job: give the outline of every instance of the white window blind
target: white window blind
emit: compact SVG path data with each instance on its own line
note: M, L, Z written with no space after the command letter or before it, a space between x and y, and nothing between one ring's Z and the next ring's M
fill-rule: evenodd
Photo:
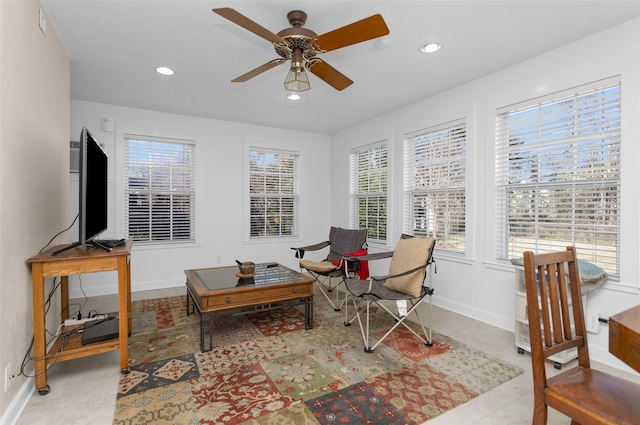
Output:
M405 198L404 231L412 235L429 236L437 239L436 248L457 253L464 253L466 244L465 229L466 145L466 121L458 120L405 135L404 154L404 186Z
M497 221L497 259L521 257L524 251L545 252L565 249L569 245L575 245L580 258L600 266L612 277L619 276L620 195L620 84L616 79L595 83L497 110L496 159Z
M195 147L192 143L180 141L164 141L152 140L136 137L125 137L125 222L127 237L137 243L195 242Z
M298 205L299 201L297 184L298 174L298 154L294 153L251 149L249 155L250 228L250 237L254 238L265 237L298 237Z
M385 242L387 238L387 204L388 152L387 145L386 144L355 151L350 154L351 224L354 229L367 229L368 240L375 242Z

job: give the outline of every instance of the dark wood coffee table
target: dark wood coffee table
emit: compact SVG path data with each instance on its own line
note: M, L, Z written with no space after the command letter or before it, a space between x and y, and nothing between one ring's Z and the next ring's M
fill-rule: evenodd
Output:
M187 291L186 299L187 307L187 315L194 314L196 307L200 315L200 336L202 352L212 350L212 328L214 313L228 314L232 312L237 313L249 313L247 307L261 306L260 311L290 305L301 304L305 305L305 329L313 329L313 279L277 263L256 264L255 277L238 277L239 269L235 266L189 270L185 270ZM205 321L208 321L210 330L208 347L205 347Z

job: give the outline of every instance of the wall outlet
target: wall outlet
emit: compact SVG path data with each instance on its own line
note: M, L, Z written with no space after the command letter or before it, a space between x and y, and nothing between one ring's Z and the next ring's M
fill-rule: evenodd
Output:
M4 388L4 392L7 392L10 386L11 372L11 363L10 363L6 366L5 371Z
M599 333L600 329L599 315L598 312L591 310L587 310L585 320L586 328L586 332Z

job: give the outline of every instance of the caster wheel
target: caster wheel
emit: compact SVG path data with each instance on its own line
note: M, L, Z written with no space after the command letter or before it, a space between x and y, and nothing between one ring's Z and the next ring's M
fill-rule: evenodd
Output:
M121 372L122 375L126 375L130 373L130 371L127 367L127 369L122 369Z
M38 389L38 393L43 396L48 394L50 391L50 387L51 386L47 385L46 386L40 389Z
M525 351L524 349L519 347L518 349L518 353L522 355L526 352Z
M562 366L561 363L557 362L554 362L554 368L560 370L561 370Z

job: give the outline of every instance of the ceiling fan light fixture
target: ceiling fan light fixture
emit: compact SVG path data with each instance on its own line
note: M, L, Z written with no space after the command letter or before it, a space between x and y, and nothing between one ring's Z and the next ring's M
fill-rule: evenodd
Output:
M285 88L289 91L296 92L300 92L305 91L310 89L310 83L306 72L302 66L292 66L285 80L284 84Z
M302 52L301 48L295 48L291 60L291 66L284 83L285 88L289 91L294 92L302 92L310 89L310 83L306 72L304 66Z
M174 75L175 72L171 69L167 67L161 66L156 68L156 72L157 72L163 75L169 76Z
M425 43L427 44L423 44L420 48L421 53L432 53L436 52L441 49L441 45L438 43Z

